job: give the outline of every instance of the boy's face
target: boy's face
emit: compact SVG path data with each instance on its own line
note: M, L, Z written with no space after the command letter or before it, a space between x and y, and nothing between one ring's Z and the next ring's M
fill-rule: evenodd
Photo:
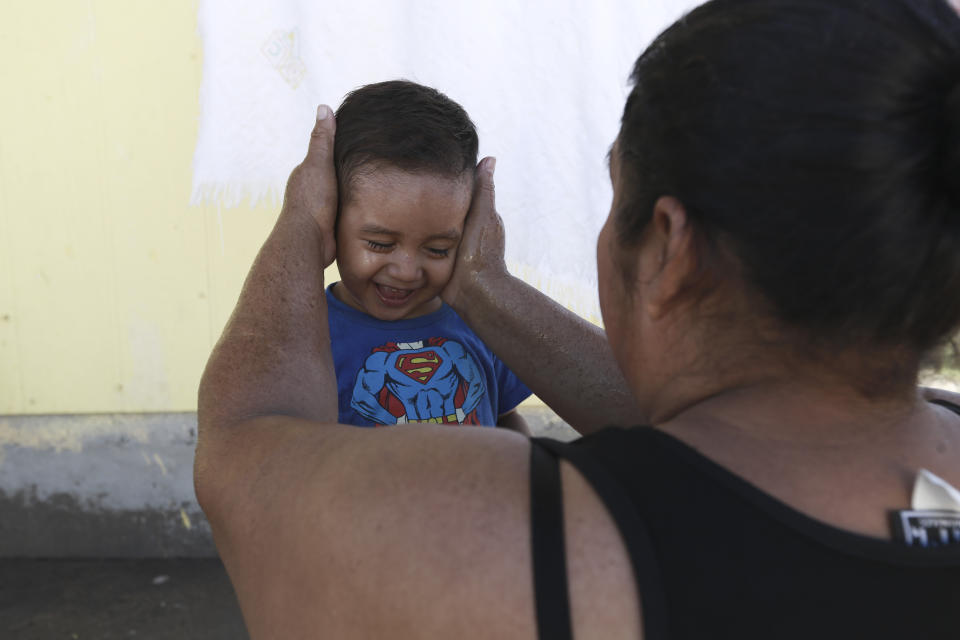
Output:
M336 251L341 284L334 287L333 293L341 301L378 319L388 321L419 316L439 309L441 305L438 295L451 277L466 215L472 195L471 173L466 173L457 179L429 174L412 174L390 166L384 166L369 174L357 177L352 183L349 201L341 208L336 237Z

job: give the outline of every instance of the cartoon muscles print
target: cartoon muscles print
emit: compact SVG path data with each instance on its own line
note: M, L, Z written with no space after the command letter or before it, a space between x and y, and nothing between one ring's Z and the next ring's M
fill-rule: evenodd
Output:
M442 338L430 338L425 346L423 341L407 343L390 343L374 349L365 362L356 379L351 405L356 411L377 424L385 425L412 422L426 422L450 424L479 424L475 408L486 392L481 371L475 360L460 343Z

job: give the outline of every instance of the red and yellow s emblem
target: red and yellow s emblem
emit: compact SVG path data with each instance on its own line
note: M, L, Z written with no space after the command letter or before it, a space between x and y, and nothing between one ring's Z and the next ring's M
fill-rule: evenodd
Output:
M410 354L404 354L397 357L395 364L396 369L412 379L422 384L426 384L432 377L443 362L436 352L432 351L427 351Z

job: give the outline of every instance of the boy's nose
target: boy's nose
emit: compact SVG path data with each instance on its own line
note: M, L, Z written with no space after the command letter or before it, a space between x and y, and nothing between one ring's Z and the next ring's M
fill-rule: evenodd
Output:
M417 257L408 253L399 252L394 254L396 259L390 264L391 268L389 272L392 277L403 283L413 283L419 280L421 276L422 270L420 263Z

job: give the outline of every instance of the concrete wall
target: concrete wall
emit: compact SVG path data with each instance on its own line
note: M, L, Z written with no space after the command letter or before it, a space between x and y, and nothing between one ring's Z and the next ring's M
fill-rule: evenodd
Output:
M193 495L192 465L196 436L196 413L184 412L133 415L117 414L0 417L0 557L174 557L215 555L210 529ZM526 408L522 411L537 434L568 440L577 435L546 408Z
M26 416L0 418L0 556L107 556L114 557L211 555L213 551L209 527L193 496L192 464L196 435L196 413L192 413Z

